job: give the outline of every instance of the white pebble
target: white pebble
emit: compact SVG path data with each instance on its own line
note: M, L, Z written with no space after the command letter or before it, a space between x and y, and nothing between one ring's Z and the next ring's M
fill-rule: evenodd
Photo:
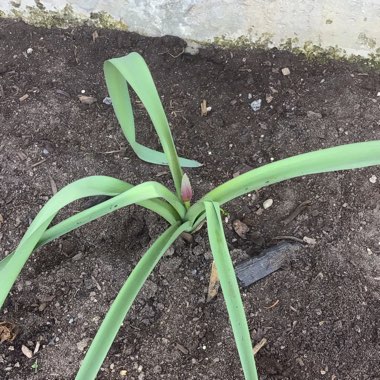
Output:
M254 100L250 105L253 111L255 112L259 111L261 107L262 101L261 99L257 99L259 100Z
M263 202L263 208L266 209L270 208L273 204L273 199L267 199L267 200Z
M286 67L281 70L283 75L286 76L290 75L290 69Z
M26 54L30 54L28 55L32 54L33 50L32 48L28 48L26 52L28 53Z
M306 235L304 238L303 236L303 241L310 245L315 245L316 243L316 239L307 237Z
M373 184L375 184L377 181L377 177L374 175L372 175L369 179L369 181Z

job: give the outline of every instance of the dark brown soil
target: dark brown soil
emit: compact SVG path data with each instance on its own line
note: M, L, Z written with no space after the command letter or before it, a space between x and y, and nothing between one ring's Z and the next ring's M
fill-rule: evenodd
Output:
M107 95L102 70L103 60L135 51L144 55L151 69L170 121L176 144L181 155L204 162L204 167L188 171L197 197L239 172L296 154L339 144L380 138L379 73L341 62L316 63L281 51L232 51L213 48L202 49L197 56L179 55L186 43L174 37L146 38L132 33L100 30L95 43L92 38L93 29L55 30L37 29L16 21L0 20L0 167L1 257L14 250L30 222L52 193L51 179L60 188L76 179L93 174L111 175L137 184L152 178L172 187L167 168L141 162L127 145L115 119L112 108L101 101ZM303 245L299 253L286 267L242 292L253 341L257 342L265 337L269 343L256 355L261 379L310 379L349 380L380 379L380 220L379 167L296 179L270 187L230 203L226 208L230 213L226 232L233 255L239 260L273 244L275 237L285 235L316 240L316 245ZM91 340L112 300L138 259L166 225L155 216L134 206L92 223L54 242L34 254L15 286L0 317L0 321L11 321L21 329L15 340L0 345L0 379L73 379L84 355L81 344ZM206 231L202 229L190 244L180 239L150 278L119 334L98 377L102 379L121 379L120 371L127 370L126 379L243 379L222 295L207 304L205 298L211 263ZM144 110L137 105L135 114L141 141L155 148L160 147ZM251 229L248 240L242 240L231 228L235 218L244 221ZM311 205L289 224L283 222L299 204L310 199ZM22 344L34 350L37 341L41 345L37 354L30 360L21 353ZM99 100L91 106L79 103L78 96L83 91ZM204 98L213 109L207 117L200 117L200 103ZM261 111L254 112L248 103L258 98L263 99ZM263 211L262 204L268 197L274 200L273 206ZM286 66L291 74L285 77L280 70ZM270 103L265 101L267 93L274 97ZM368 180L373 176L378 177L375 184Z

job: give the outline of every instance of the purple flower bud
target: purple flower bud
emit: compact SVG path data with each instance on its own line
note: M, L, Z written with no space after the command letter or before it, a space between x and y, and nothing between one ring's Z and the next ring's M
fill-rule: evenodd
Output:
M188 174L184 174L182 178L181 189L181 195L183 202L190 202L192 198L193 194L193 193L189 178L187 175Z

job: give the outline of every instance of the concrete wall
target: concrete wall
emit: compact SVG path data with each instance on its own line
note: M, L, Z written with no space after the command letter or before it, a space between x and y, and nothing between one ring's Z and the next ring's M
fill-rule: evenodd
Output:
M344 50L349 54L357 54L365 56L372 53L380 55L380 0L70 0L74 14L86 18L93 12L104 11L132 31L147 35L158 36L169 34L200 41L212 41L216 39L220 42L227 40L250 41L270 46L291 45L309 48L314 44L324 48L335 47ZM0 0L0 9L8 14L13 13L21 14L33 22L28 14L30 7L34 7L34 18L37 13L36 9L48 17L51 11L58 12L65 6L65 0Z

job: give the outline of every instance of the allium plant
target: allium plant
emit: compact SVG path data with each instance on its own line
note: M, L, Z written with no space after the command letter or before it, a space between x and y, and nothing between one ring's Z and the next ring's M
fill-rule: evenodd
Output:
M310 174L366 167L380 164L380 141L374 141L350 144L299 155L268 164L245 173L215 188L191 205L192 193L190 182L182 167L200 167L198 162L178 157L165 113L148 67L142 57L135 52L126 56L106 61L104 65L105 78L115 113L127 140L138 157L147 162L169 166L174 182L175 192L154 181L133 185L121 180L104 176L92 176L78 180L66 186L53 196L40 211L28 229L15 251L0 261L0 307L2 307L15 281L31 254L43 245L95 219L132 204L137 204L160 215L169 225L165 232L151 245L130 274L113 302L87 352L76 376L76 380L91 380L95 378L133 302L146 280L168 248L183 232L192 233L206 220L209 239L245 379L250 380L258 379L249 331L237 281L225 238L221 216L221 205L244 194L281 181ZM139 144L136 140L133 114L128 85L133 89L146 108L161 143L163 152L159 152ZM111 198L71 216L56 224L51 225L54 218L63 207L79 199L94 196L107 196Z

